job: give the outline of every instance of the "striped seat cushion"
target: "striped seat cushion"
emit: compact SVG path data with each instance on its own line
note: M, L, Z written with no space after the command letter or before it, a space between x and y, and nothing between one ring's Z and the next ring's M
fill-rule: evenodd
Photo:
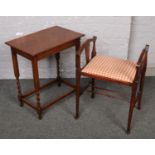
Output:
M136 64L130 61L117 58L116 58L109 56L103 56L97 55L99 56L95 56L82 70L82 74L87 76L94 77L94 76L98 78L99 79L109 79L121 82L130 83L132 83L134 79L136 72Z

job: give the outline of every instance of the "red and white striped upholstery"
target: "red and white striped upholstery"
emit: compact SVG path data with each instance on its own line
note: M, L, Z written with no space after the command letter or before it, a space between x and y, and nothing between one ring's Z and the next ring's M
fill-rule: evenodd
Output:
M96 56L83 68L82 73L84 75L92 77L94 76L99 78L100 79L108 79L115 80L121 82L132 83L135 77L136 71L136 64L130 61L117 58L109 56L103 56L100 55Z

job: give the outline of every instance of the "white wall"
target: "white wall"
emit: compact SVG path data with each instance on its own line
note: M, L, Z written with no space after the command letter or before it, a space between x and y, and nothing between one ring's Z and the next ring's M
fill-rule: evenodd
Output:
M19 37L15 34L22 33L24 35L50 26L57 25L63 26L70 29L81 32L86 34L87 38L95 35L98 37L97 44L97 52L103 54L111 55L126 59L127 58L136 61L142 49L146 43L150 44L148 71L148 75L155 75L155 17L93 17L2 17L1 15L0 20L0 75L0 79L7 79L14 78L12 67L11 55L9 47L4 44L4 42L14 38ZM65 77L74 77L75 68L73 67L75 62L74 48L66 50L61 57L61 61L62 75ZM40 62L40 77L43 78L55 77L56 73L55 68L55 58L50 58ZM32 78L31 65L29 61L19 57L20 63L21 78Z
M154 75L155 77L155 17L132 17L131 33L129 53L128 58L135 61L139 55L142 49L146 43L150 45L150 48L148 56L148 69L147 74L150 75Z
M115 56L123 58L127 58L128 52L128 45L130 34L131 17L4 17L0 16L0 50L1 54L0 59L0 79L7 79L14 78L12 67L11 56L10 49L3 42L19 37L15 35L18 33L28 34L32 32L40 30L50 26L57 25L63 26L70 29L81 32L81 33L85 33L87 37L91 37L95 34L98 38L97 43L97 49L98 53L106 54ZM74 77L75 68L73 67L75 62L74 48L66 50L67 51L62 55L61 59L61 63L62 73L63 77ZM43 78L55 77L55 59L51 58L40 62L40 77ZM32 76L31 69L31 65L29 61L19 57L20 63L21 78L31 78Z

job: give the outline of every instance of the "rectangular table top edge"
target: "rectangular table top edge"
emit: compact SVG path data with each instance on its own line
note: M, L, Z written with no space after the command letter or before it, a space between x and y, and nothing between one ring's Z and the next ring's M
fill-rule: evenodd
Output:
M32 58L37 56L43 53L51 50L51 51L56 48L60 47L68 43L70 43L74 41L75 40L77 40L81 38L83 36L79 37L70 41L64 43L64 44L56 46L57 47L50 48L43 51L39 53L35 54L30 54L18 48L11 45L7 45L9 46L17 51L17 54L19 51L19 53L23 52L22 53L27 55L27 56ZM6 44L7 44L7 43L6 42Z
M11 46L13 46L9 43L15 41L19 39L21 39L25 37L31 36L32 35L43 31L46 30L57 27L60 28L70 31L74 32L75 33L80 34L78 35L82 37L86 35L85 34L71 30L60 26L55 25L57 26L54 26L43 29L33 32L29 34L24 35L20 37L14 38L16 39L12 39L10 40L5 42L6 45Z

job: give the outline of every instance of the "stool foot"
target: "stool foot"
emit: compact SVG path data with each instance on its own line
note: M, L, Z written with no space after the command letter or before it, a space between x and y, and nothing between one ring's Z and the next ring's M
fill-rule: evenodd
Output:
M75 119L78 119L79 118L79 114L76 114L75 117Z
M130 129L127 129L126 132L128 134L130 134Z
M139 110L141 110L141 106L138 105L137 108Z

